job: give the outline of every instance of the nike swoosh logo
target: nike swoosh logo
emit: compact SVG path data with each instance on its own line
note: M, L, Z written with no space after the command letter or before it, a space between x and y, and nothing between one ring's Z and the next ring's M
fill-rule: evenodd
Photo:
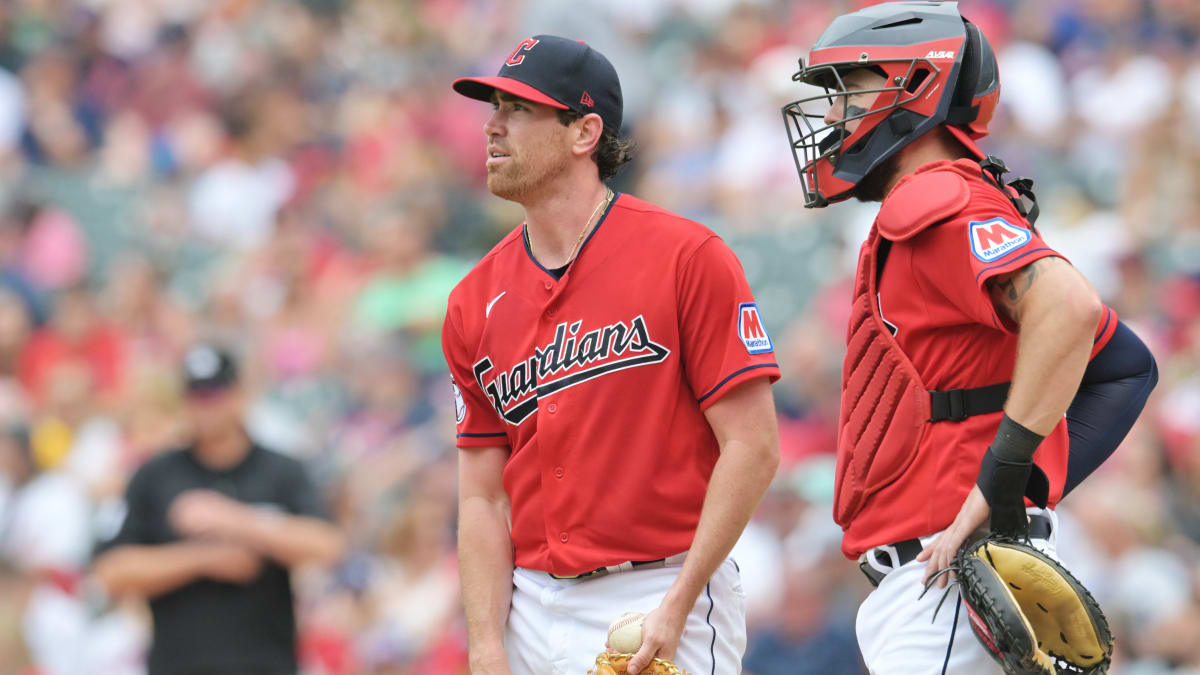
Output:
M506 294L506 290L498 295L486 305L485 310L485 318L489 318L493 305L498 301Z

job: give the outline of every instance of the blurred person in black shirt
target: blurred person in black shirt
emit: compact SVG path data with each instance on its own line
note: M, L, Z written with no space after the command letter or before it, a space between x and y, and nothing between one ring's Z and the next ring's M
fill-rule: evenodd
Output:
M154 638L147 661L150 675L271 675L296 673L296 627L288 568L303 563L330 563L341 557L344 547L343 537L329 521L317 490L298 461L257 445L245 432L242 422L245 402L233 358L221 349L202 344L187 352L184 366L189 420L193 428L193 443L182 449L168 451L149 460L133 475L126 491L126 516L116 536L102 544L94 565L94 579L111 595L137 595L147 598L153 618Z

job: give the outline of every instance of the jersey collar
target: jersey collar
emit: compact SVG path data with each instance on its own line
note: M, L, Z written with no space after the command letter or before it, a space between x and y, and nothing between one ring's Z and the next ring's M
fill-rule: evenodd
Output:
M567 269L563 275L563 279L567 276L577 260L582 256L589 243L602 226L613 207L623 194L614 190L614 196L602 214L596 225L584 241L574 259L567 265ZM556 282L561 280L544 267L533 255L529 244L529 239L526 232L527 224L522 223L522 240L523 246L530 261L549 277Z

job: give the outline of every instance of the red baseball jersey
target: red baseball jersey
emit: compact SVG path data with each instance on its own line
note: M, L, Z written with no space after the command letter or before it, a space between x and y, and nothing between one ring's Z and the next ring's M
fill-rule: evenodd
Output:
M891 200L934 206L940 199L919 192L931 188L939 190L939 197L961 185L945 174L930 180L928 174L948 172L965 180L964 206L916 233L904 232L891 245L877 288L880 315L930 391L971 388L1011 381L1017 350L1018 331L1008 318L997 313L986 285L987 279L1016 270L1040 258L1061 255L1051 248L997 189L982 178L979 163L968 160L927 164L898 184L881 207L880 220L902 213L910 220L918 215ZM853 559L869 548L941 531L953 521L977 477L982 455L993 440L1002 412L972 416L960 422L946 421L927 424L913 463L896 481L874 493L845 530L842 552ZM1064 486L1069 442L1065 418L1042 443L1033 458L1051 480L1050 506L1058 503ZM1117 324L1115 313L1106 308L1094 341L1093 356L1107 343ZM881 232L887 237L889 231L877 220Z
M566 576L628 561L657 560L689 549L719 447L703 412L738 384L755 377L779 378L772 344L737 258L724 242L707 228L625 194L619 193L562 278L557 280L532 257L520 226L488 253L451 293L442 340L456 395L458 447L509 446L502 482L511 503L515 565Z

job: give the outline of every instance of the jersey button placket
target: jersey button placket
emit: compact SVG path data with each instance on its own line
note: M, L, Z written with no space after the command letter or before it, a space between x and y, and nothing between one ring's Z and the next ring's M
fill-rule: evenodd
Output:
M561 542L565 544L569 541L569 537L568 532L564 531L560 533L559 538Z
M557 479L561 479L565 476L565 471L563 467L556 467L554 470L554 475Z
M552 403L548 404L547 409L548 414L555 414L558 409L558 404L552 402Z

